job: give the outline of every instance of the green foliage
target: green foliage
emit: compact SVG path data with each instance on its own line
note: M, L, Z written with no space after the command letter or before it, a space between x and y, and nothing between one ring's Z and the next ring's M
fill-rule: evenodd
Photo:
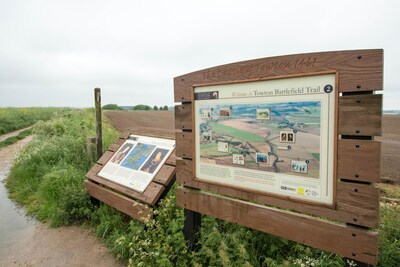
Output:
M219 133L224 135L233 136L238 139L242 140L246 140L252 142L263 142L264 140L265 139L261 136L256 134L251 133L247 131L235 128L230 126L224 125L220 123L210 122L210 126L212 130Z
M163 110L168 111L168 106L166 105L165 104Z
M54 170L44 175L37 191L34 196L37 198L39 205L34 208L38 210L30 210L36 214L39 220L49 220L51 226L57 226L69 224L81 220L89 218L91 214L92 205L86 192L83 190L82 185L84 174L71 166L65 165L67 166L56 166Z
M206 216L203 216L200 240L201 247L199 251L195 252L188 251L184 239L183 231L184 217L183 210L176 205L175 192L176 186L174 186L169 194L155 209L153 213L153 219L148 219L144 225L136 220L131 220L126 216L105 205L101 205L94 213L93 222L97 235L105 240L119 259L129 259L129 266L343 266L344 262L341 257L286 240Z
M103 110L123 110L123 108L122 108L116 104L107 104L103 106L102 109Z
M41 121L33 127L34 138L30 143L20 154L15 162L7 181L10 196L18 202L27 205L28 213L35 215L39 220L48 221L52 227L67 224L90 218L93 208L87 193L82 187L86 173L93 164L94 160L86 155L86 137L95 135L95 122L93 110L74 110L67 114L54 116L54 118L46 122ZM103 126L104 147L108 147L118 134L105 122Z
M147 105L140 104L138 105L133 106L132 110L152 110L152 109L151 107Z
M395 185L386 184L382 183L380 183L379 186L379 188L381 192L381 196L388 197L386 198L391 198L400 199L400 187Z
M380 210L380 217L381 221L379 231L379 266L398 266L400 259L400 205L396 203L382 203Z
M379 266L397 266L400 261L400 206L398 202L381 203L380 212L379 242ZM400 187L398 186L386 184L378 184L382 195L390 199L400 199Z
M153 110L158 110L158 107L155 105L153 108ZM161 107L160 106L160 108L161 108Z
M51 118L53 114L62 113L70 109L62 108L0 108L0 135L30 126L41 120L47 120Z
M126 244L129 249L129 266L190 266L192 255L187 249L184 239L183 230L183 223L184 219L183 210L176 206L175 193L175 188L168 195L160 204L154 212L155 219L148 220L145 225L136 221L132 220L127 231L122 240L120 239L116 240L116 245L120 246Z

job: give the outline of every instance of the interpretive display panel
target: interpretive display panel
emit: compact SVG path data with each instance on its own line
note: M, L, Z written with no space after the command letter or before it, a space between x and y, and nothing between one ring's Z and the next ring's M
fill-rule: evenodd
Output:
M241 83L194 87L195 152L195 173L197 179L222 184L280 195L325 204L333 204L334 188L335 150L335 139L337 135L335 131L337 93L335 89L336 79L335 73L318 75Z
M231 63L195 71L175 77L174 84L176 144L176 180L182 186L177 188L177 205L185 209L185 238L190 248L196 248L202 215L207 215L347 257L359 263L377 264L380 191L376 184L380 179L380 142L373 139L382 134L382 96L383 84L383 49L336 51L278 56Z
M143 192L151 182L157 173L171 154L175 147L175 141L173 140L134 135L130 135L115 154L104 166L98 174L98 175L111 181L140 192Z

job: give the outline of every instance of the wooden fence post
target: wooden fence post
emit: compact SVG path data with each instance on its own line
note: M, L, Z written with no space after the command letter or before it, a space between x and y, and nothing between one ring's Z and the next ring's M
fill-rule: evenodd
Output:
M91 159L93 159L95 154L95 150L96 138L94 137L87 137L86 144L86 150L87 156Z
M95 102L96 122L96 147L97 147L96 151L97 151L96 155L96 159L99 160L103 153L102 150L102 128L101 109L101 95L100 88L95 88L94 90Z

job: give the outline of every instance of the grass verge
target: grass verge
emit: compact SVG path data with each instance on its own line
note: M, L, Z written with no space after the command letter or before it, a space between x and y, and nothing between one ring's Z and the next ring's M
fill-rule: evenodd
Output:
M32 129L28 129L21 132L17 135L12 137L10 137L3 141L0 141L0 149L9 145L13 144L22 139L23 139L28 136L32 133Z

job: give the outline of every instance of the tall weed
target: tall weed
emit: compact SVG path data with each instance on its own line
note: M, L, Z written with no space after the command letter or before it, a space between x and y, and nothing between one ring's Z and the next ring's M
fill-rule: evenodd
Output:
M95 160L86 154L86 138L95 135L95 124L94 113L89 110L73 110L66 114L58 114L48 121L40 121L33 127L34 138L20 154L13 166L7 181L10 196L18 202L27 205L28 213L35 215L40 221L48 221L51 226L64 225L91 218L93 206L87 193L82 186L86 173L93 164ZM118 134L108 123L104 123L106 142L103 147L108 147L113 139L117 138Z
M400 262L400 205L396 203L381 203L380 212L381 223L379 230L379 262L380 266L399 266Z

